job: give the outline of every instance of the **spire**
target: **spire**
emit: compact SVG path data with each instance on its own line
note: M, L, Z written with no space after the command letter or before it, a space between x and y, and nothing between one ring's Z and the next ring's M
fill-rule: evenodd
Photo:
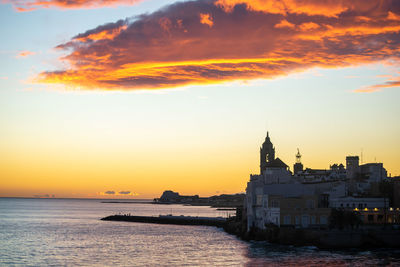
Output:
M301 155L299 151L299 148L297 148L296 161L296 163L301 163Z
M269 140L270 140L269 133L267 130L267 135L265 139L266 141Z
M297 174L303 171L303 164L301 162L301 157L302 157L298 148L297 149L297 154L295 155L296 157L296 163L294 165L294 169L293 167L294 173L295 174Z

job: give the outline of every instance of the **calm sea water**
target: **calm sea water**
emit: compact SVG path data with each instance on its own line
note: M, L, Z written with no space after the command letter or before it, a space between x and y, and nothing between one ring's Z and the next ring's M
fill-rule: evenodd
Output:
M139 215L155 215L164 214L204 216L226 216L226 212L207 207L196 207L177 205L167 205L108 203L103 203L99 200L27 199L0 198L0 266L13 266L322 266L374 266L379 265L400 266L400 251L387 249L367 251L333 251L319 250L313 247L300 247L278 246L262 242L244 242L216 227L164 225L101 221L102 217L118 213L129 213Z

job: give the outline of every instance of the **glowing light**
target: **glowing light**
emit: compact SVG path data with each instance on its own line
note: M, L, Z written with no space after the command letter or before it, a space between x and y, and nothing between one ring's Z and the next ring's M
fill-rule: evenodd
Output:
M213 26L213 22L212 18L210 14L206 14L200 13L200 23L208 25L211 28Z

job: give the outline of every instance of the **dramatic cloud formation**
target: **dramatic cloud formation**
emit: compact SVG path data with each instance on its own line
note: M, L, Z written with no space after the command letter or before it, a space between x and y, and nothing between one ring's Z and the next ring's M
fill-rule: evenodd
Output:
M30 11L35 10L39 8L53 8L68 9L93 8L108 7L122 5L132 5L143 0L2 0L2 3L11 3L17 11L22 12Z
M50 71L42 73L36 78L39 83L61 83L69 86L90 89L124 90L135 89L153 89L168 88L193 84L221 83L225 81L272 78L314 67L332 68L376 62L387 60L398 61L400 49L400 1L390 0L283 0L279 1L265 0L199 0L173 4L156 12L104 25L80 34L57 47L69 53L61 59L66 61L70 67L64 70Z
M29 51L22 51L15 57L20 58L22 58L30 56L35 54L35 52Z

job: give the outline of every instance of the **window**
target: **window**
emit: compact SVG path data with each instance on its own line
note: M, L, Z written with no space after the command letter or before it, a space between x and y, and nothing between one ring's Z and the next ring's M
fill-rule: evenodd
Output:
M310 217L307 215L302 215L302 223L301 221L302 227L308 227L310 222Z
M328 217L324 215L320 217L320 224L326 225L328 221L327 218Z
M299 216L295 216L295 224L298 225L300 224L300 220Z
M277 200L272 200L271 205L273 206L271 207L278 208L279 208L279 201Z
M260 218L264 217L263 216L262 217L263 213L261 209L257 208L256 211L256 218L260 219Z
M260 205L261 207L262 203L262 200L263 196L261 195L257 195L256 201L256 205Z
M290 225L291 223L291 216L289 215L285 215L284 218L284 224L286 225Z
M378 215L377 220L378 222L382 222L383 220L383 215Z
M313 208L311 209L315 208L315 201L313 200L307 200L307 208Z
M311 216L311 224L316 224L316 216Z
M374 215L368 215L368 222L373 222L374 218Z

